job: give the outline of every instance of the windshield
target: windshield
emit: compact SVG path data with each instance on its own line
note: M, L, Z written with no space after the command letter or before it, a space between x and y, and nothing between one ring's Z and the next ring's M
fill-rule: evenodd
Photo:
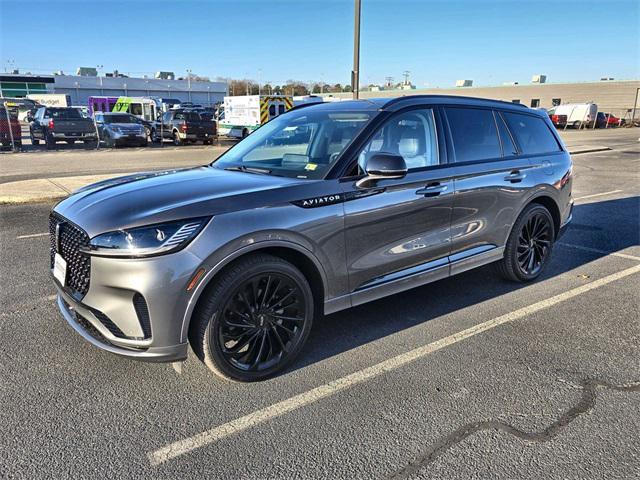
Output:
M212 165L217 168L238 169L260 169L260 173L266 173L297 178L310 179L323 178L349 144L373 116L375 112L359 112L316 110L312 106L276 117L258 129L244 140L217 159Z
M104 118L104 123L138 123L133 121L131 116L122 114L124 115L105 115Z

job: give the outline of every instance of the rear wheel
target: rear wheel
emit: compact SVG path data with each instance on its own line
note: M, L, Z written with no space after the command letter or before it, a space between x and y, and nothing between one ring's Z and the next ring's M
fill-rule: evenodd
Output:
M531 204L525 208L516 221L508 239L503 259L496 264L499 273L508 280L523 282L531 281L537 278L542 272L548 261L553 249L553 244L555 237L555 229L553 220L550 213L544 206L537 204Z
M242 381L256 381L269 377L285 368L298 355L307 339L312 325L314 313L314 300L308 281L295 266L284 260L270 255L258 254L240 260L228 270L204 293L205 297L195 314L190 329L190 342L197 356L216 374L225 378Z
M52 135L48 134L46 134L45 137L45 145L47 150L53 149L56 147L56 143L55 140Z
M173 142L175 146L179 146L183 145L183 142L180 137L177 131L173 133Z
M579 121L574 121L573 124L573 128L575 129L579 129L581 125L581 122Z

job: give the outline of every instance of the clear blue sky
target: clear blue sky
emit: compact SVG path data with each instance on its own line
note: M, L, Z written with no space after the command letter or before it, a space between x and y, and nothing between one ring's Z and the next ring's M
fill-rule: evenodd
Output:
M88 0L66 1L0 0L0 68L3 72L11 63L22 70L48 74L57 68L72 74L78 66L104 65L105 72L115 69L137 75L166 69L185 76L188 68L198 75L259 79L277 84L289 79L347 83L352 65L353 0L314 0L108 1ZM500 1L470 0L460 1L362 0L361 83L382 83L387 75L401 81L403 70L410 70L412 82L418 86L452 86L456 79L473 79L475 85L498 84L507 81L529 82L532 74L545 73L552 82L594 80L606 75L621 79L640 77L639 52L640 9L638 0L566 1Z

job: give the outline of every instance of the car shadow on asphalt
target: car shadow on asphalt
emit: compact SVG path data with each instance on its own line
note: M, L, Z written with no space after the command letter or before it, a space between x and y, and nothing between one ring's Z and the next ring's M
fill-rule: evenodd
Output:
M509 293L515 292L529 285L506 281L493 272L492 266L488 265L468 272L324 317L316 321L308 343L299 359L287 371L294 371L393 334ZM548 280L617 251L640 244L637 220L640 216L640 196L620 199L575 205L572 224L556 246L546 270L537 282ZM565 247L562 244L575 245L596 250L591 251Z

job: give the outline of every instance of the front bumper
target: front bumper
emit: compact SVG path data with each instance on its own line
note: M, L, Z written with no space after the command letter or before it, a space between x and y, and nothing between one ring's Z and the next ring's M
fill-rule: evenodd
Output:
M54 278L54 283L58 291L60 311L69 324L90 343L106 351L128 357L147 361L166 362L182 360L186 357L188 341L182 330L184 315L192 295L185 289L196 271L202 263L201 258L186 250L152 258L130 259L120 259L95 256L91 258L88 288L84 294L70 288L69 283L64 287ZM69 278L73 278L75 273L68 269Z
M115 344L113 339L108 339L106 335L110 335L88 307L75 300L60 288L58 288L57 304L61 313L70 326L88 342L101 349L111 353L142 361L157 362L166 362L181 361L187 358L188 342L170 346L158 347L128 346Z

